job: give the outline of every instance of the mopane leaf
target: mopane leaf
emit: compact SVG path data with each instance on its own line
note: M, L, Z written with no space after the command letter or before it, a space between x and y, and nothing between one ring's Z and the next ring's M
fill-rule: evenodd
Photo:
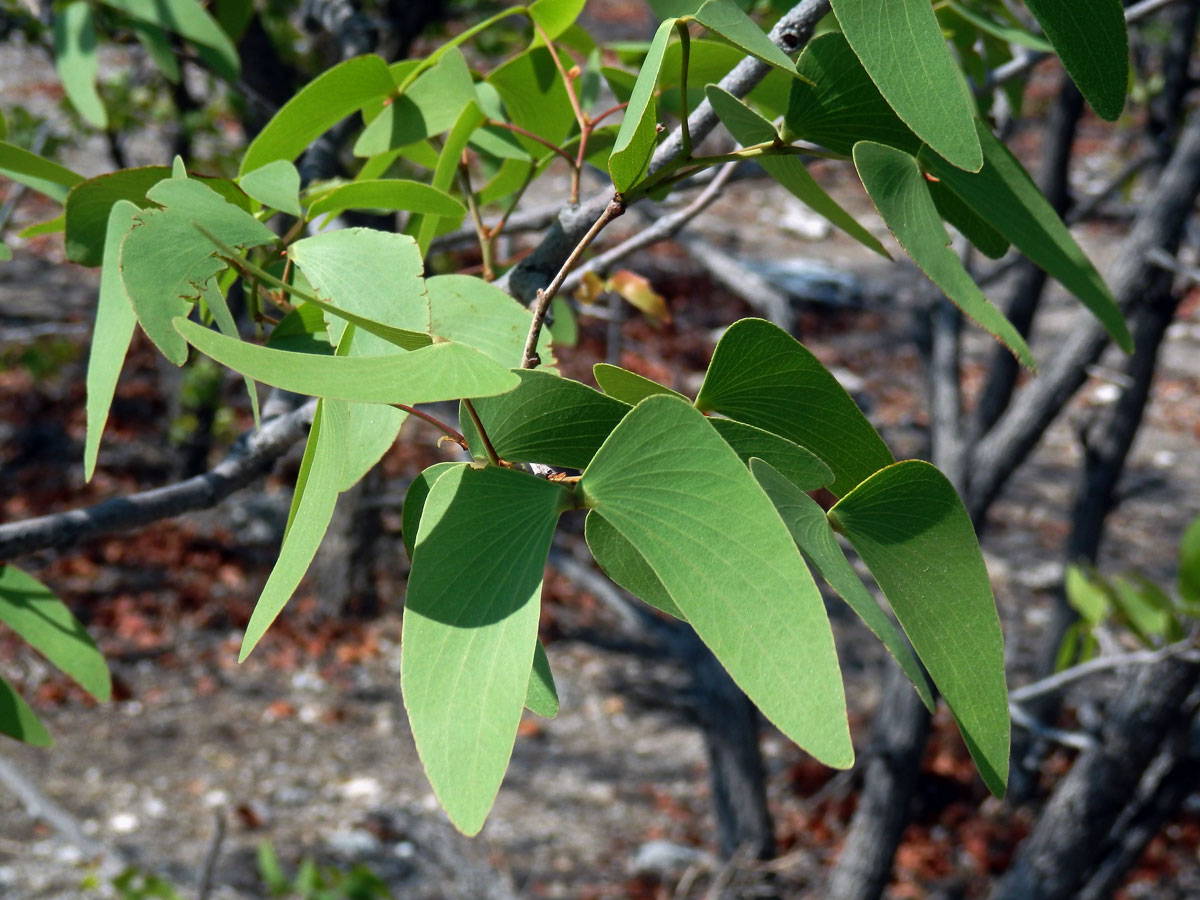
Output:
M4 734L26 744L45 747L53 746L53 739L24 699L0 676L0 734Z
M743 690L782 731L825 764L846 767L853 759L840 672L822 599L782 520L747 468L698 411L676 397L656 396L645 399L613 430L577 486L587 506L594 508L639 551L688 621Z
M82 625L63 602L38 580L11 565L0 565L0 620L100 702L106 702L111 697L111 680L105 660Z
M986 785L997 796L1003 795L1008 777L1009 721L1002 634L988 576L970 519L955 490L942 473L926 462L909 460L884 468L845 496L828 513L833 526L846 536L872 573L937 688L946 699Z
M890 256L878 240L832 199L808 172L803 160L794 156L765 156L757 159L769 175L813 210L869 248L886 257ZM715 85L708 85L706 94L714 109L735 139L744 146L776 140L778 135L773 125L742 101Z
M598 363L593 366L593 375L599 387L608 395L627 404L634 405L646 397L658 394L669 394L685 399L684 395L642 376L619 367L604 363Z
M926 677L909 644L892 621L871 595L845 556L823 509L798 486L773 467L760 459L751 462L751 471L775 506L807 561L855 612L890 652L914 686L928 710L933 713L935 702Z
M119 200L129 200L139 207L150 205L146 196L149 189L172 173L163 165L120 170L83 181L73 188L66 200L65 219L65 247L67 256L71 261L88 266L99 266L103 257L108 219L113 204Z
M877 470L894 462L890 451L837 379L803 346L783 330L765 320L745 319L732 324L718 343L695 405L702 411L714 411L785 438L815 453L830 467L835 477L829 489L838 497Z
M278 210L300 218L302 213L298 197L301 179L298 170L288 159L277 159L241 176L238 180L241 187L253 198L269 208Z
M317 307L307 303L302 303L286 315L272 330L265 345L273 349L313 353L321 355L330 355L334 352L330 344L326 325L322 311Z
M327 530L339 492L348 426L346 403L339 401L322 400L318 404L304 453L280 553L248 623L239 654L239 662L245 660L288 601L306 572Z
M965 81L949 51L931 4L926 0L832 0L833 9L848 42L884 98L906 125L954 166L978 172L984 161L973 123L975 109Z
M659 26L640 70L626 109L624 118L608 163L609 172L616 190L623 193L642 177L656 144L656 110L654 92L668 42L675 27L676 19L668 19Z
M1026 0L1026 4L1038 21L1071 77L1097 114L1109 121L1115 121L1123 109L1129 74L1129 45L1122 0L1096 0L1085 4L1060 0Z
M65 202L70 188L84 180L82 176L62 166L6 141L0 141L0 175L37 191L60 203Z
M431 332L445 339L468 345L505 366L515 365L521 360L531 321L531 312L507 293L477 277L458 275L444 275L430 278L425 282L431 311ZM544 329L539 337L538 350L545 362L551 361L550 337Z
M832 470L818 457L810 451L786 439L765 430L730 419L712 418L708 420L725 442L730 445L741 460L749 465L752 458L758 458L770 464L802 491L815 490L830 484L834 478Z
M354 155L364 157L371 156L439 134L452 127L464 108L475 99L475 92L470 72L460 51L453 49L442 55L436 65L426 71L398 97L392 94L378 100L382 107L359 137L354 146Z
M1119 346L1127 352L1132 352L1133 344L1122 315L1105 283L1023 167L981 120L976 125L987 164L975 175L954 167L926 149L918 155L921 166L937 178L1004 237L1057 280L1091 310Z
M122 241L119 264L125 289L143 329L167 359L180 366L187 360L187 344L173 328L170 320L187 315L208 281L226 268L227 262L216 257L213 243L194 227L198 222L225 243L241 247L254 246L274 241L276 237L268 228L200 182L186 178L171 178L159 182L147 192L147 198L166 207L143 210L134 215L135 223Z
M122 200L113 205L108 224L109 237L105 242L105 257L101 277L93 337L90 349L86 379L87 397L84 460L85 480L90 481L95 469L101 438L111 405L119 375L134 331L136 316L125 290L118 265L122 237L131 228L138 209L133 203Z
M529 687L537 639L541 581L554 528L566 496L562 487L524 473L492 466L480 469L464 466L448 471L436 481L425 502L406 596L401 655L401 679L404 701L419 755L438 799L457 828L470 835L479 832L506 770Z
M402 508L401 521L402 539L407 553L411 561L414 551L416 538L425 502L434 483L446 472L457 466L469 465L462 462L440 462L428 467L412 480L406 492Z
M541 643L535 643L533 665L530 675L524 704L527 709L544 718L555 718L559 710L559 702L553 676L545 650Z
M535 0L529 7L530 18L539 26L549 40L553 41L565 32L575 21L584 8L585 0Z
M55 16L54 31L56 66L65 91L72 104L85 120L98 128L106 128L108 123L105 107L96 89L97 65L94 19L91 6L84 0L76 0L70 3Z
M203 53L206 64L228 81L235 82L240 70L240 57L230 38L197 0L101 0L107 5L125 12L134 18L151 24L163 30L176 34L196 45Z
M500 66L488 76L487 81L502 99L510 122L560 146L577 123L569 96L550 53L543 47L535 47ZM546 151L545 146L519 135L519 142L533 155L540 158Z
M594 508L589 512L585 521L585 539L595 560L614 583L650 605L682 621L684 616L650 565L635 547Z
M772 42L757 24L732 0L708 0L690 17L710 30L718 34L746 53L791 75L795 74L794 64L783 51Z
M466 210L460 202L446 193L420 182L401 179L372 179L343 185L323 195L309 206L308 216L314 219L318 216L335 214L347 209L382 210L386 211L401 210L444 216L464 215Z
M500 396L475 399L473 404L497 453L502 459L513 462L534 462L573 468L584 468L617 424L629 410L629 406L578 382L542 370L515 370L521 383L516 389ZM481 440L467 416L459 415L462 427L475 456L482 459Z
M396 356L364 357L338 357L280 351L228 338L186 319L175 319L175 328L196 348L216 361L255 380L298 393L366 403L400 403L409 405L504 393L518 385L518 376L469 347L452 343L440 343Z
M324 72L294 95L272 118L251 143L243 157L239 174L250 172L276 159L294 160L318 137L339 121L362 108L372 100L391 94L396 89L386 63L379 56L368 55L349 59Z
M939 214L946 222L952 225L979 250L991 259L1001 259L1007 252L1011 243L962 201L959 197L940 182L931 182L927 181L927 187Z
M964 312L1011 350L1021 363L1032 370L1036 365L1029 347L1020 333L996 306L985 297L950 246L951 241L915 158L900 150L880 144L864 141L854 147L854 161L863 184L882 217L905 250L927 276Z

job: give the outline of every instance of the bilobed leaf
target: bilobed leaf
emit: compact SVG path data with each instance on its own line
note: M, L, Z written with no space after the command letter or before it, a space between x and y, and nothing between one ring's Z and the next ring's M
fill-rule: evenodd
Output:
M529 16L541 29L552 42L567 30L575 21L584 8L585 0L535 0L529 7Z
M927 709L934 713L935 702L926 677L911 647L892 621L871 595L843 553L824 511L803 489L775 468L761 460L751 462L751 472L773 503L808 562L854 611L890 652L914 686Z
M294 160L318 137L339 121L362 108L371 101L394 93L395 87L386 63L378 56L368 55L346 60L323 73L295 94L272 118L251 143L243 157L239 174L249 172L277 159Z
M560 145L576 125L575 114L568 94L552 57L545 47L535 47L502 64L487 76L487 83L493 87L503 101L510 122L543 138L553 144ZM533 155L539 158L547 151L545 147L518 134L518 141Z
M114 204L120 200L130 201L140 208L149 205L146 195L152 186L170 176L170 170L162 165L121 170L83 181L72 189L66 200L65 209L65 250L69 260L87 266L100 265L105 249L105 239L110 212Z
M195 228L197 222L225 243L240 247L255 246L275 241L274 233L248 213L233 205L199 181L186 178L173 178L160 181L147 192L148 199L165 207L142 210L134 215L134 225L123 238L120 253L120 266L124 287L143 329L167 359L180 366L187 360L187 345L171 325L172 318L186 316L207 282L227 267L227 263L217 257L213 243Z
M537 641L524 705L527 709L544 718L555 718L559 710L559 702L553 676L545 650L541 643Z
M268 207L298 217L302 215L298 197L300 186L300 174L291 161L284 159L277 159L241 176L238 181L243 190L252 197Z
M424 262L412 236L362 228L350 228L324 232L296 242L288 248L289 257L304 274L316 293L339 309L400 329L413 332L428 332L430 323L429 302L422 277ZM369 348L368 355L381 355L390 352L382 337L361 332L357 339L362 349ZM327 315L330 337L335 342L340 339L346 323Z
M771 41L758 25L754 23L738 5L730 0L708 0L690 17L710 30L718 34L746 53L791 75L795 75L795 66L785 53Z
M890 451L837 379L803 346L783 330L765 320L747 319L733 323L718 343L695 405L702 411L713 411L784 437L818 455L833 471L835 478L829 489L838 497L877 470L894 462Z
M846 767L853 761L840 672L822 599L782 520L747 468L698 411L676 397L656 396L643 400L613 431L582 477L578 489L586 505L595 509L640 552L693 628L750 698L784 733L825 764Z
M988 576L969 517L953 487L933 465L911 459L883 469L846 495L828 512L831 523L849 540L875 578L939 691L945 697L987 787L998 796L1003 795L1008 777L1009 721L1002 634Z
M808 172L803 160L794 156L763 156L757 159L770 176L813 210L869 248L886 257L890 256L878 240L832 199ZM714 109L735 139L744 146L777 140L778 134L773 125L742 101L715 85L706 87L706 94Z
M111 680L105 660L82 625L64 604L41 582L12 565L0 565L0 622L9 627L56 667L66 674L100 702L106 702L111 697Z
M528 691L535 651L542 576L555 524L566 494L561 486L517 471L491 466L481 469L458 467L438 478L424 504L406 596L401 655L401 685L413 735L424 768L438 798L453 823L466 834L478 833L494 800L507 765Z
M973 120L975 110L968 88L949 51L929 0L832 0L833 8L847 41L890 106L912 131L953 165L969 171L978 171L984 162Z
M987 164L976 174L963 172L925 149L918 155L921 166L957 195L972 209L1034 262L1045 270L1090 309L1119 346L1127 352L1132 352L1133 344L1122 315L1105 283L1023 167L1001 142L993 136L985 123L979 121L976 125Z
M830 484L834 478L832 470L815 454L793 442L765 430L730 419L708 418L711 425L747 466L754 457L767 462L799 489L803 491L815 490Z
M321 400L318 405L310 431L295 489L280 553L248 623L239 654L239 662L245 660L290 598L306 572L327 530L339 492L347 434L346 404L340 401Z
M335 214L347 209L385 210L402 210L444 216L464 215L467 210L459 201L446 193L420 182L401 179L374 179L350 183L337 188L322 196L309 206L308 216L314 219L318 216Z
M286 315L272 330L267 339L266 346L272 349L328 355L333 354L323 313L319 308L307 303L302 303Z
M107 5L125 12L134 18L154 25L164 30L178 35L196 45L198 49L210 51L205 55L205 61L222 77L231 82L237 79L240 69L240 57L230 38L197 0L101 0Z
M8 683L4 678L0 676L0 732L21 742L34 746L48 747L53 745L52 737L25 701Z
M979 250L991 259L1001 259L1007 252L1010 246L1010 242L972 209L964 203L960 197L940 182L931 182L927 180L927 187L939 214L945 221L953 226Z
M604 363L598 363L593 366L593 375L599 387L608 395L627 404L634 405L646 397L658 394L669 394L687 400L683 395L654 381L622 368Z
M1026 0L1026 5L1036 18L1078 88L1098 115L1109 121L1116 121L1123 109L1129 74L1129 44L1122 0L1094 0L1088 3L1068 2L1061 0Z
M98 68L94 19L91 6L84 0L76 0L70 3L55 16L54 25L55 58L56 66L65 91L72 104L85 120L98 128L106 128L108 123L106 111L96 87Z
M863 184L879 212L905 250L921 269L960 309L1012 351L1019 361L1028 368L1035 369L1036 363L1024 338L1000 310L985 297L950 246L951 241L915 158L903 151L884 145L864 141L854 147L854 161Z
M542 370L516 370L521 384L514 390L499 396L474 399L473 404L497 453L502 459L513 462L533 462L573 468L584 468L617 424L630 409L627 405L578 382ZM468 417L463 415L460 422L475 456L482 459L480 440Z
M613 582L640 599L663 612L682 620L684 616L650 565L635 547L594 508L589 512L585 521L585 539L595 560Z
M402 403L408 405L499 394L517 387L518 379L512 372L469 347L453 343L440 343L395 356L363 357L337 357L282 351L234 340L179 317L173 325L193 346L214 360L257 381L298 393L365 403Z
M469 465L462 462L440 462L428 467L412 480L405 495L401 515L401 535L408 557L412 558L424 504L433 485L444 473L457 466Z
M0 175L41 193L60 203L65 203L70 188L84 180L82 176L56 163L6 141L0 141Z
M1021 27L1002 23L973 11L956 0L947 0L947 8L982 32L1008 44L1022 46L1040 53L1053 53L1053 47L1042 38Z
M119 375L134 331L136 316L125 290L118 265L122 237L131 228L138 208L128 201L119 200L112 207L107 228L109 236L105 243L105 254L86 378L87 397L84 460L85 480L90 481L95 469L101 438L111 405Z
M668 42L675 27L676 19L667 19L658 28L636 80L608 164L609 172L617 192L625 192L642 177L656 144L656 108L654 92Z
M506 367L519 364L531 324L531 312L507 293L477 277L458 275L443 275L430 278L425 282L431 311L431 332L443 338L470 346ZM543 329L537 348L544 362L551 362L550 337Z
M797 71L811 81L792 80L784 124L784 138L789 141L802 138L848 156L858 141L871 140L916 153L922 143L895 113L874 84L843 34L834 32L818 36L809 43L797 61Z
M436 65L426 71L398 97L392 94L378 100L382 107L356 141L353 152L356 156L368 157L439 134L452 127L464 108L475 99L475 91L470 72L460 51L453 49L442 55Z

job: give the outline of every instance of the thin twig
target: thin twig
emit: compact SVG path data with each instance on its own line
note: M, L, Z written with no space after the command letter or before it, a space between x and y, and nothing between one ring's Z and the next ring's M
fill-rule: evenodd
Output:
M492 262L492 245L488 230L484 224L481 215L476 196L471 186L467 164L465 160L458 168L456 176L467 203L470 216L477 238L481 254L482 276L485 281L490 282L495 278Z
M530 139L544 146L564 159L574 168L576 162L567 151L545 138L515 124L502 121L489 119L485 124L507 130Z
M1195 639L1190 638L1153 650L1139 651L1096 658L1079 664L1052 675L1011 691L1010 700L1015 703L1023 703L1046 694L1056 692L1077 681L1097 673L1134 666L1150 665L1177 656L1200 664L1200 657Z
M226 831L226 818L223 810L218 808L214 812L214 830L206 852L197 891L197 900L208 900L212 892L215 873Z
M433 416L411 406L396 403L391 405L393 407L415 416L431 424L440 430L450 439L467 450L467 442L465 437L455 429Z
M536 351L537 345L549 305L578 259L591 243L610 222L624 213L626 205L620 195L614 195L600 216L586 233L562 265L552 281L545 289L539 289L536 299L532 307L532 320L524 350L521 368L531 369L540 365L540 358Z
M1038 720L1019 704L1010 702L1009 711L1013 724L1025 729L1039 739L1055 743L1082 751L1090 750L1098 744L1097 740L1090 735L1080 731L1072 731L1046 725Z
M484 446L485 454L492 465L502 465L500 458L470 399L464 398L462 402L478 433Z

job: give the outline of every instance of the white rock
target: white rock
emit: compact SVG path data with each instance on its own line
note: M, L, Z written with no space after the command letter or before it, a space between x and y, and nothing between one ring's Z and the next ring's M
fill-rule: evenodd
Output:
M140 824L138 818L131 813L126 812L115 814L109 818L108 826L111 831L120 834L128 834L136 831Z

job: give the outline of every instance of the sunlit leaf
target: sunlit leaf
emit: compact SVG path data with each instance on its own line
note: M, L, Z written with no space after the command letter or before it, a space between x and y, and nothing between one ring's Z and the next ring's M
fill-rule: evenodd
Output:
M585 522L585 538L593 557L612 581L630 593L652 606L682 621L684 616L650 565L635 547L595 509L589 512Z
M63 8L54 18L55 63L64 89L72 104L84 119L97 128L106 128L108 123L107 113L96 87L98 67L93 9L85 0L76 0Z
M420 182L401 179L373 179L346 184L323 195L309 206L308 214L310 218L339 213L347 209L379 210L386 211L402 210L444 216L464 215L467 210L459 201L446 193Z
M517 366L521 361L532 318L528 309L502 290L476 277L456 275L430 277L426 282L431 312L431 331L440 337L470 346L506 367ZM552 362L549 334L543 329L537 348L544 362Z
M604 363L598 363L593 366L593 375L599 387L608 395L627 404L634 405L646 397L658 394L670 394L685 399L684 395L644 377L616 366Z
M240 58L236 49L226 33L197 0L100 0L106 5L121 10L133 17L180 36L208 52L205 56L205 62L227 81L234 82L239 76Z
M241 187L252 197L268 207L299 218L302 214L298 197L300 186L300 175L296 168L289 160L277 159L241 176L238 180Z
M53 745L53 739L24 699L0 676L0 733L32 746L48 747Z
M675 27L675 19L667 19L659 27L637 77L608 165L614 186L618 192L625 192L640 179L645 171L656 143L656 110L654 92L668 42Z

